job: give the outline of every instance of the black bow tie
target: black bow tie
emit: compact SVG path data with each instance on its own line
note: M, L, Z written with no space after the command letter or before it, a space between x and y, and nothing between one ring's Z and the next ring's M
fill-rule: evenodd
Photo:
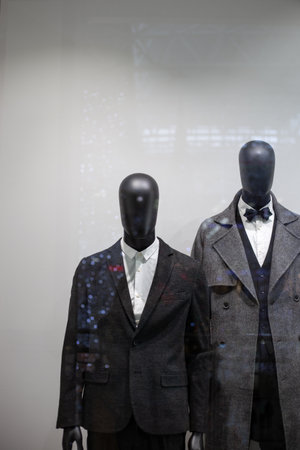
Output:
M250 223L251 222L252 222L255 217L259 216L265 221L267 221L272 214L269 208L270 207L265 207L259 210L251 209L247 208L245 213L244 215Z

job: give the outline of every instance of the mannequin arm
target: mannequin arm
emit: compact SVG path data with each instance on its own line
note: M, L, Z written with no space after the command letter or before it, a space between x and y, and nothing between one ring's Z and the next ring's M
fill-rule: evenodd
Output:
M73 442L77 442L77 450L83 450L82 439L82 435L81 430L79 426L74 426L76 427L68 427L64 428L62 443L62 446L63 450L72 450L72 446Z
M203 433L197 432L193 432L190 437L188 443L188 449L191 450L204 450Z

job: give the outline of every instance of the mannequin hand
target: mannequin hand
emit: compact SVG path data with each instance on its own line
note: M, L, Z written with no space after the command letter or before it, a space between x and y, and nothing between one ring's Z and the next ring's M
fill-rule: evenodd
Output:
M72 445L74 441L77 443L77 450L83 450L82 439L82 435L81 430L79 426L75 426L77 427L70 427L64 428L62 443L63 450L72 450Z
M203 433L195 432L193 432L190 437L188 443L188 449L191 450L204 450L203 435Z

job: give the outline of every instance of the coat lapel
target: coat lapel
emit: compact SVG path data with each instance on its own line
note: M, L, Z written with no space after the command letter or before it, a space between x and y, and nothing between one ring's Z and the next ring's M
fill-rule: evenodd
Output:
M138 326L136 330L137 335L143 327L153 311L161 296L167 284L174 266L173 250L161 239L159 237L159 251L157 264L156 269L149 293L148 297L139 322Z
M255 300L258 302L257 296L251 273L244 248L236 222L236 207L242 191L239 191L230 205L225 211L214 218L215 222L222 226L224 230L223 234L219 235L216 241L212 244L214 248L225 263L247 289Z
M272 193L275 214L277 219L277 223L276 228L273 248L269 290L269 295L270 295L277 282L288 269L300 251L300 237L295 235L287 226L289 224L298 220L298 216L285 208L277 202L276 198Z
M107 263L109 272L110 273L116 288L123 308L128 319L130 323L135 330L136 326L133 310L129 291L126 276L123 260L120 239L114 246L113 245L109 254L110 258L107 259Z

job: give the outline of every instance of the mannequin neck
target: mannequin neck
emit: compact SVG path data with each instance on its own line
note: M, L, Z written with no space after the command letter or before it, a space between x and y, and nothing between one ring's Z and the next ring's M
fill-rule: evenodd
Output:
M269 203L271 198L271 194L267 193L263 195L255 195L248 192L243 189L242 192L242 198L248 205L257 210L261 209L262 208Z
M125 243L136 250L140 252L142 251L148 247L154 242L155 238L155 230L154 230L146 236L142 238L136 238L127 234L124 229L124 239Z

